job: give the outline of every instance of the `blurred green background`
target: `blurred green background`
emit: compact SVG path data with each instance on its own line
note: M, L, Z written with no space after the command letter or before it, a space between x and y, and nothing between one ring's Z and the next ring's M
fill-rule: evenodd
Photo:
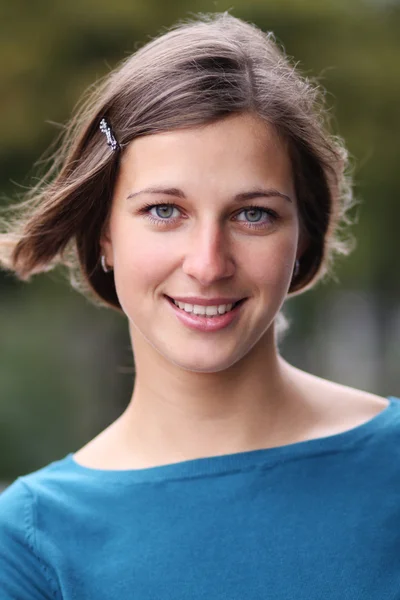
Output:
M400 84L399 69L400 43L400 2L357 0L238 0L233 4L224 1L138 0L71 0L64 2L51 0L0 0L1 93L0 181L3 206L33 182L37 171L33 166L58 134L57 123L66 123L84 89L164 28L193 13L230 11L233 15L255 23L265 30L272 30L289 55L295 58L304 74L317 78L327 92L327 103L332 109L332 130L344 137L353 158L356 197L362 201L353 212L357 250L337 264L335 279L287 303L286 313L292 324L281 346L282 354L295 365L323 377L386 396L400 394L400 307L399 244L400 206L398 152L400 129ZM18 475L36 469L80 447L120 414L129 400L133 383L133 364L125 320L111 311L97 308L68 287L60 272L35 277L30 284L17 282L10 274L0 273L0 481L9 482Z

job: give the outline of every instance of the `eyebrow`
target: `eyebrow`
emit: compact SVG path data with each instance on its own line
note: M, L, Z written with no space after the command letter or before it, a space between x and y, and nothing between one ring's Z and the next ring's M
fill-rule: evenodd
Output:
M246 192L241 192L234 196L234 202L241 202L254 199L258 197L264 197L268 198L275 197L280 197L292 203L292 199L287 195L275 189L266 189L259 188ZM153 186L131 193L127 197L127 199L131 199L141 194L159 194L177 197L182 199L186 199L186 196L183 191L178 188L168 188Z

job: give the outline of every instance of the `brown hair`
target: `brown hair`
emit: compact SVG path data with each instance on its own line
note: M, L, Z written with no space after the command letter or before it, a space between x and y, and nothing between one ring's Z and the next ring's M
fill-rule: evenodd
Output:
M346 221L346 213L351 204L350 182L345 173L347 158L343 145L326 128L326 113L318 87L298 74L288 59L278 47L272 35L227 13L199 15L193 20L181 22L137 51L104 79L90 95L66 129L61 148L53 158L46 176L28 195L25 202L12 208L12 212L4 221L4 232L0 236L0 263L23 279L61 263L69 267L72 283L108 305L121 310L112 275L103 272L100 263L100 238L108 218L115 179L117 175L120 152L112 152L99 128L100 119L107 116L122 150L136 137L173 129L209 123L234 113L251 112L275 127L279 135L287 141L292 163L301 226L308 242L289 291L292 295L308 289L328 271L335 253L347 254L350 248L338 235L341 223Z

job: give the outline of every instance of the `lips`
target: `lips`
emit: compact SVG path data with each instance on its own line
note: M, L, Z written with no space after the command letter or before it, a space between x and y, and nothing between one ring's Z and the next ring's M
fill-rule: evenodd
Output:
M177 306L171 298L165 295L165 298L178 319L182 324L190 329L206 333L212 333L227 328L237 320L242 309L241 305L245 302L246 298L239 301L236 304L231 310L220 315L211 316L197 315L192 313L188 313Z

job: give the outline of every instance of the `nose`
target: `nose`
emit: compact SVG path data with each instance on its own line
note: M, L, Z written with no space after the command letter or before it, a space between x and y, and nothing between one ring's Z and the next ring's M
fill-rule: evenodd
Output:
M234 274L235 266L231 252L231 245L229 241L219 225L215 223L209 223L198 227L196 231L192 231L187 241L188 245L186 249L182 268L185 274L194 278L203 286L208 286L216 281L230 277Z

